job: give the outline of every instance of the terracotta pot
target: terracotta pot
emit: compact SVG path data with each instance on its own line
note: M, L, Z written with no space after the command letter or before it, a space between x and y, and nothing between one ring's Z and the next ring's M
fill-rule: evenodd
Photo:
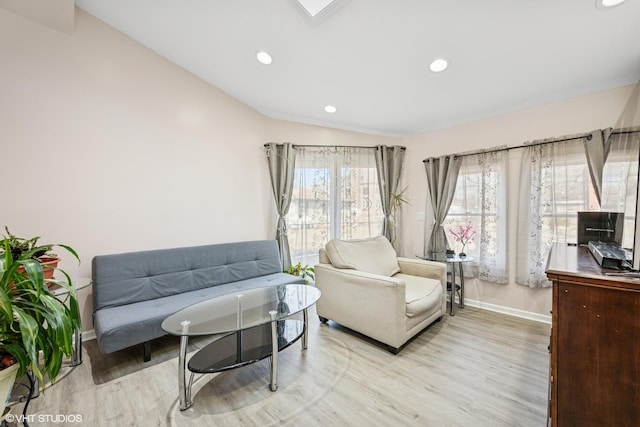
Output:
M61 258L53 257L48 257L44 256L39 258L40 263L43 268L43 272L45 279L53 279L54 277L55 267L56 269Z
M44 256L37 259L43 268L43 274L45 279L53 279L55 270L61 258ZM26 270L21 266L16 270L20 273L22 273Z

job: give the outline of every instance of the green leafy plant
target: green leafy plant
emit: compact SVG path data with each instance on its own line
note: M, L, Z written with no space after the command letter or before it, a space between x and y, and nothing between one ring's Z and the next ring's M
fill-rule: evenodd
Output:
M37 243L40 237L35 237L30 239L26 239L17 237L10 232L7 226L5 226L6 235L5 239L9 246L9 250L14 261L22 257L23 254L31 252L31 259L37 259L45 255L54 256L51 252L52 248L52 245L46 245L38 246ZM0 252L4 252L2 248L0 248Z
M30 369L43 385L45 374L53 382L59 373L64 357L72 355L72 342L75 329L82 328L76 293L69 275L61 269L55 269L65 276L65 280L45 279L42 266L36 258L49 251L55 246L63 248L80 261L76 251L71 247L59 244L51 245L37 245L37 238L29 239L17 238L9 233L0 242L0 353L7 353L14 357L20 365L17 377L21 377ZM54 283L67 289L68 293L64 300L57 299L48 288L47 283ZM20 253L11 249L21 247Z
M399 218L400 213L404 205L410 203L405 194L408 187L406 187L399 192L395 193L391 193L390 205L391 207L391 212L393 223L392 237L391 242L394 248L397 249L398 232Z
M406 197L405 193L408 187L406 187L398 193L391 193L391 208L395 217L395 212L401 210L404 204L410 204L409 200Z
M315 278L315 271L313 267L306 265L302 266L300 262L295 265L289 266L284 272L304 279L307 281L313 281Z

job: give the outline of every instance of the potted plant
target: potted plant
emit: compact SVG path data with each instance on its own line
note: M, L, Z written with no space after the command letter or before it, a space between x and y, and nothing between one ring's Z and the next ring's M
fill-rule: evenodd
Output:
M26 239L17 237L10 232L7 226L4 227L7 234L5 238L9 244L10 249L13 259L19 259L24 253L30 253L31 258L38 261L42 266L45 279L52 279L55 270L60 260L58 256L52 252L53 245L38 245L37 243L40 237L35 237L30 239ZM19 267L20 272L24 272L24 267Z
M307 283L315 279L315 272L313 267L306 265L302 266L300 262L295 265L289 266L284 272L295 276L303 278Z
M457 232L451 229L449 231L454 238L455 241L461 243L462 247L461 251L458 255L462 258L466 257L465 249L466 245L475 240L474 235L475 237L476 232L473 228L472 224L470 223L465 226L459 226L459 231Z
M80 314L76 295L70 276L61 269L54 268L64 276L66 280L57 281L45 278L45 269L55 270L53 267L43 267L37 258L55 246L63 248L79 261L78 255L71 247L64 245L37 245L37 238L29 239L19 239L9 233L0 242L0 353L4 355L0 364L0 375L6 370L4 365L12 365L13 360L17 361L18 368L10 367L20 379L29 369L43 386L45 374L52 382L56 379L62 365L63 357L72 355L72 342L75 330L81 328ZM68 293L64 301L55 297L48 288L47 283L55 283L66 288ZM11 391L13 380L7 394L0 390L0 405Z

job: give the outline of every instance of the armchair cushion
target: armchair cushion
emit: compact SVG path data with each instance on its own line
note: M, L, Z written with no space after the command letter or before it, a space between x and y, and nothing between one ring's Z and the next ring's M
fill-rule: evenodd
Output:
M332 265L337 268L352 269L369 273L381 275L389 277L392 276L400 271L396 253L389 241L383 236L379 236L371 239L355 240L347 241L335 239L328 242L325 247Z
M442 283L438 280L398 273L393 278L405 280L406 286L405 294L406 304L406 317L412 317L422 315L429 315L428 311L435 311L441 307L439 303L442 298L443 292Z

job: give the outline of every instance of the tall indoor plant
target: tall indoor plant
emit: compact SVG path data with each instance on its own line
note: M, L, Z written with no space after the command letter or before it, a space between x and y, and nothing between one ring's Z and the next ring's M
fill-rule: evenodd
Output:
M80 314L76 295L70 276L61 269L55 269L66 278L60 281L45 278L43 267L34 255L46 252L54 246L63 248L79 261L79 257L74 249L65 245L37 245L34 239L21 239L9 234L0 241L0 351L12 355L19 364L16 378L21 378L29 369L43 385L45 374L52 382L56 379L65 356L72 356L72 342L75 329L81 327ZM55 283L68 289L68 294L64 300L56 298L47 286L48 283ZM29 241L35 242L21 251L15 251L15 245Z
M393 225L391 242L393 247L397 251L399 250L398 246L398 237L400 221L400 214L404 205L410 203L405 194L408 187L403 188L405 189L395 193L391 193L390 205L391 207L391 213Z

